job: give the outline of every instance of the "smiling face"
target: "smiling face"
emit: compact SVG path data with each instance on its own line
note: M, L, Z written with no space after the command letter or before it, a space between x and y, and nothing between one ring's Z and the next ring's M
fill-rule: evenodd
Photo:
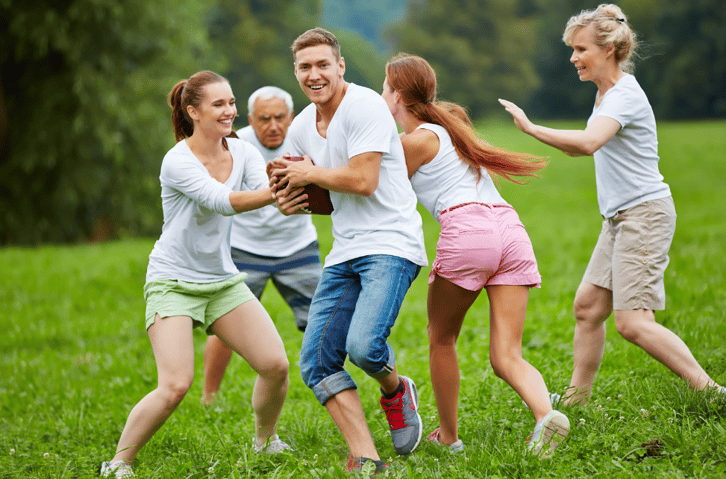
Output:
M234 119L237 115L236 102L230 86L227 82L209 83L203 87L203 95L198 107L188 106L186 110L194 122L194 133L198 130L208 136L223 137L228 136L232 131L232 124Z
M591 24L574 32L571 39L571 45L573 52L570 60L576 67L581 81L596 81L600 78L605 75L609 66L608 62L615 62L613 55L614 47L610 46L604 48L595 44L593 27Z
M343 93L345 84L343 80L345 65L343 57L337 59L330 45L320 44L298 50L295 56L295 75L303 91L311 102L319 106L324 106Z
M286 136L289 127L293 118L292 112L288 110L287 105L284 100L276 97L266 98L258 97L254 103L253 114L248 115L249 122L255 132L257 137L262 145L269 149L274 150L281 146Z

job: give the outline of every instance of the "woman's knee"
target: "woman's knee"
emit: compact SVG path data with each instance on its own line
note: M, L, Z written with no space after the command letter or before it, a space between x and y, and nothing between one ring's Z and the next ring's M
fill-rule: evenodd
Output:
M490 362L493 371L497 377L504 379L509 376L512 369L517 367L522 359L521 355L514 351L506 351L502 352L494 351L490 348Z
M427 326L428 337L430 346L430 348L439 347L450 347L455 346L459 335L452 332L443 331L438 328L433 327L430 322Z
M278 380L283 380L289 376L289 362L286 356L282 355L283 356L277 356L266 361L264 368L257 372L259 375L269 379Z
M577 290L573 306L574 315L578 323L589 323L596 325L606 320L612 312L612 292L607 289L583 282Z
M611 310L604 305L586 298L582 298L576 297L573 306L573 310L576 321L580 324L588 324L597 325L606 320L609 317Z
M642 323L638 320L640 319L630 314L619 314L615 313L615 326L618 333L629 342L636 343L640 335Z
M164 395L165 402L168 407L176 407L183 399L191 387L193 380L193 373L187 374L180 374L171 378L166 379L159 387L160 390Z

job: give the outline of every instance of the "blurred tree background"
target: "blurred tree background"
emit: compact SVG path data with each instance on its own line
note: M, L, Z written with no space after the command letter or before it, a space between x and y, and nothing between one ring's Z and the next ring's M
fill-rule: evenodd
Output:
M291 92L298 112L308 103L294 79L290 44L299 33L318 24L338 35L346 62L346 79L380 91L385 61L398 50L421 55L431 61L439 76L439 97L464 104L475 119L502 112L495 99L502 97L521 103L533 118L586 118L592 107L595 85L580 83L569 60L571 51L560 39L567 18L585 8L595 8L599 2L588 0L152 0L130 3L119 0L0 0L0 244L30 244L94 240L135 235L157 235L161 227L158 175L161 158L173 144L166 95L176 81L206 68L227 76L239 101L238 128L246 125L246 99L254 89L273 83ZM660 119L726 118L726 2L722 0L622 0L618 2L644 44L635 72Z

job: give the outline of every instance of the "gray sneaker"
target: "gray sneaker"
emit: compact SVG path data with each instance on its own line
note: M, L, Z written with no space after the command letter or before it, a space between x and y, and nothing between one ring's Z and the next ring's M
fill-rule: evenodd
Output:
M114 477L118 479L134 477L134 474L130 465L126 464L124 460L113 461L103 462L101 465L100 476L106 478Z
M422 436L422 422L418 410L418 405L417 390L414 382L409 378L403 376L399 376L403 386L403 392L398 393L393 399L387 399L382 396L380 402L386 415L390 428L393 445L397 454L402 455L411 453L418 445Z
M263 446L258 446L256 439L253 439L254 449L256 453L269 454L275 454L280 453L287 450L292 451L292 448L287 444L280 440L278 435L276 434L269 438Z
M558 411L553 410L537 423L528 446L532 453L544 457L550 457L555 448L563 441L569 432L570 426L568 418L563 414Z

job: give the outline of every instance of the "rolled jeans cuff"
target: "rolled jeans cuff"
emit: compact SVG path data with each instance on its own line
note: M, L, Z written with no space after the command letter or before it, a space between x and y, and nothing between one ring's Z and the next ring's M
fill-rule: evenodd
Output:
M323 379L319 383L311 388L319 402L323 405L333 396L347 389L357 389L356 385L347 371L339 371Z
M357 361L350 360L359 367L370 377L375 379L379 379L383 378L387 376L394 370L395 366L395 352L390 344L386 343L385 345L387 349L388 353L388 358L386 363L383 368L372 373L370 364L363 363L359 365Z

